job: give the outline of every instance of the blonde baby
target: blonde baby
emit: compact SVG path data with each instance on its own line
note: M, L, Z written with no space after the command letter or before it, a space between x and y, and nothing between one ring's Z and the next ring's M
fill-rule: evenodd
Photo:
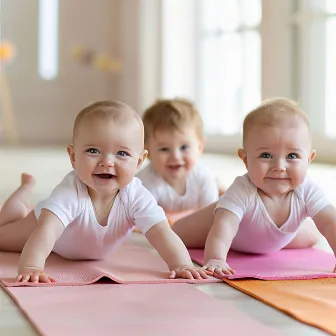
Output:
M31 176L23 174L21 187L6 201L0 213L0 250L22 252L19 263L17 281L22 282L51 282L56 280L44 271L46 258L52 251L66 258L74 260L87 259L101 259L108 251L118 248L131 233L134 227L140 229L167 264L170 270L169 278L181 277L186 278L206 278L204 271L195 268L182 241L170 228L162 208L158 206L153 197L134 175L146 158L147 152L144 148L144 132L142 120L128 105L117 101L101 101L92 104L83 109L76 118L73 131L73 143L67 149L73 169L53 191L49 197L37 205L31 212L25 203L33 187L34 181Z
M205 247L205 271L218 277L236 272L226 263L227 254L230 248L237 251L248 253L271 253L284 248L305 248L314 245L318 239L317 228L328 241L335 254L336 252L336 209L327 199L321 189L306 176L308 166L315 157L316 153L312 148L309 120L303 111L292 101L282 98L274 98L266 101L246 116L243 126L243 147L237 153L246 166L247 174L237 177L225 194L221 196L218 202L176 223L174 229L188 247ZM314 223L304 220L310 216ZM193 235L190 234L190 227L194 228Z

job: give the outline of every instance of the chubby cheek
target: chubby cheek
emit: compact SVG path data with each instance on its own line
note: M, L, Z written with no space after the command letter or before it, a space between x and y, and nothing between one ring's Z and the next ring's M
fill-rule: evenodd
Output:
M303 165L299 167L290 167L289 169L289 173L293 182L293 183L297 184L301 184L303 181L306 175L307 170L307 166L303 166Z
M137 167L137 163L134 161L129 161L125 162L119 162L116 166L116 167L118 171L118 175L129 176L133 177L136 172Z
M83 177L84 175L87 176L91 175L96 171L98 164L99 166L99 160L95 158L85 157L85 156L80 159L81 160L76 160L76 171L82 175Z
M99 161L98 159L90 157L83 156L78 160L76 162L77 167L79 166L83 168L83 170L93 170L98 165Z
M261 163L259 161L251 159L247 159L247 161L245 164L245 165L247 169L249 174L251 173L253 175L261 175L261 172L265 170L265 169Z
M163 154L156 154L155 157L152 157L151 160L153 166L157 169L164 169L164 168L166 165L168 158L168 156Z
M248 175L251 181L254 182L256 183L254 184L259 184L259 181L263 180L263 179L267 173L268 169L268 165L261 164L258 162L248 162L248 167L249 167L248 171Z
M186 169L187 171L191 170L194 166L196 162L196 158L194 157L190 158L187 158L185 162L186 164Z

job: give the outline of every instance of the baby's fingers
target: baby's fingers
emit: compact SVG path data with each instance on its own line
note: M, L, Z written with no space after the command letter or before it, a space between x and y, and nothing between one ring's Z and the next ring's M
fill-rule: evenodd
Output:
M181 274L177 274L178 277L185 279L192 279L194 278L190 270L181 270L183 271L179 272Z
M21 282L21 281L23 277L24 276L20 274L18 275L17 276L15 280L17 282Z
M45 274L41 274L39 277L39 278L37 282L46 283L56 282L56 279Z
M171 270L173 271L170 271L170 273L168 277L170 279L175 279L176 278L176 274L175 270Z
M219 274L223 276L224 275L231 275L235 274L235 271L233 269L229 268L216 268L214 272L215 273Z
M201 268L207 273L205 274L212 275L213 275L215 268L214 266L210 266L206 265Z
M30 279L31 275L27 274L23 274L22 276L21 274L21 280L18 282L21 282L26 283L30 281Z
M208 274L205 270L201 269L197 269L197 270L199 274L202 279L206 279L208 278ZM210 275L212 275L211 273Z
M208 278L206 274L202 269L198 269L192 268L193 269L189 269L189 271L194 279L206 279Z
M225 268L217 267L219 268L215 268L213 276L220 279L229 275L231 275L235 274L235 271L230 268Z

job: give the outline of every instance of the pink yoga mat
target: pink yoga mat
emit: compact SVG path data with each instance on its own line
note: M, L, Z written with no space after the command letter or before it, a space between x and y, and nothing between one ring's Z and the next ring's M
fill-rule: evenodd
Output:
M190 285L185 284L165 285L128 285L95 284L91 286L71 287L51 287L37 288L17 287L7 288L8 291L35 327L41 334L49 336L69 335L73 336L100 335L112 335L125 336L134 335L141 336L158 335L162 336L183 335L210 335L225 334L239 336L245 335L254 336L266 335L271 336L280 334L254 320L231 305L207 295Z
M127 241L116 251L107 256L104 260L90 261L71 261L54 254L50 255L46 263L46 272L56 278L57 282L50 284L35 284L29 283L24 285L33 286L56 286L85 285L93 283L104 277L106 277L118 283L124 284L147 283L181 283L186 282L190 283L209 282L216 282L219 280L212 278L201 280L173 279L173 280L168 279L168 269L164 261L155 253L147 247L131 241ZM0 280L7 286L21 286L24 284L13 282L17 273L17 268L19 257L19 253L0 252Z
M236 271L236 275L227 276L228 279L253 278L267 280L307 279L336 277L336 273L332 273L335 265L335 258L333 254L314 248L306 249L284 249L274 253L265 255L244 254L230 251L227 259L230 266ZM204 265L204 250L200 249L191 249L189 251L193 261L201 265Z

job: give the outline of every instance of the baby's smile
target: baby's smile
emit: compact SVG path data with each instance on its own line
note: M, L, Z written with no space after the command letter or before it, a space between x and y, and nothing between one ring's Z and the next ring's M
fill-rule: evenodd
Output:
M167 169L173 170L175 171L180 169L185 167L183 166L185 165L180 164L176 164L174 165L170 165L166 166L169 168Z
M107 173L103 173L99 174L93 174L94 176L99 178L102 179L113 179L111 178L115 177L115 175Z

